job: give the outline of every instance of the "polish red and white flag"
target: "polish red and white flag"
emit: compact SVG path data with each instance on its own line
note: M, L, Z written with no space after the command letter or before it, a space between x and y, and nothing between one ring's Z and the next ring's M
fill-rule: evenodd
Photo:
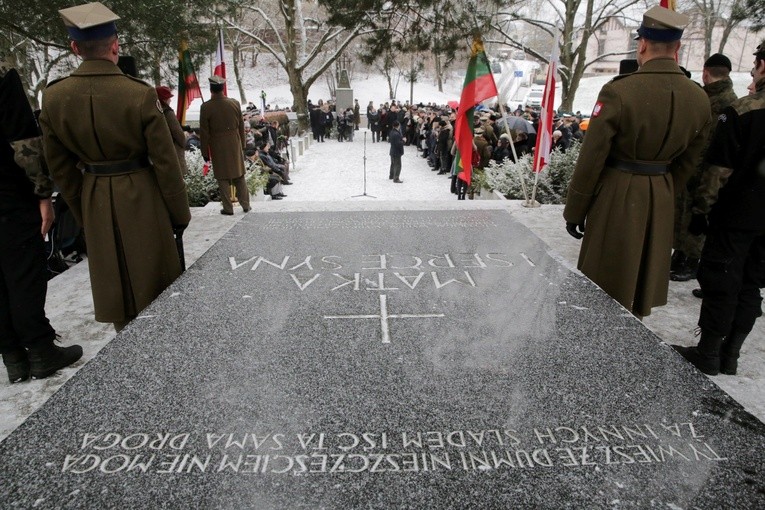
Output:
M218 45L216 50L215 61L215 66L214 70L213 75L226 79L226 73L224 57L223 32L224 30L220 29L219 34L219 40ZM223 95L227 97L227 86L224 82L223 91Z
M556 36L550 57L541 106L533 164L533 171L537 173L541 172L550 160L550 155L552 148L552 138L553 126L555 93L557 78L557 70L559 58L559 53L558 37Z

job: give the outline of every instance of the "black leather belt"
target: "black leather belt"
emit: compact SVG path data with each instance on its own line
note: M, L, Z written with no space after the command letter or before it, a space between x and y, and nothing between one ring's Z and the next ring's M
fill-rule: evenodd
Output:
M131 173L150 167L150 163L147 157L143 157L137 159L111 163L85 163L85 172L92 174L102 176L119 175Z
M607 166L612 167L624 172L632 174L649 176L656 175L665 175L668 171L668 164L664 163L651 163L619 160L609 157L606 162Z

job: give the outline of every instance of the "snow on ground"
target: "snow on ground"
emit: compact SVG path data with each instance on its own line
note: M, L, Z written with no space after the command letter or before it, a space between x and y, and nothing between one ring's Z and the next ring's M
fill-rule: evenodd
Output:
M387 143L372 143L368 134L366 149L367 196L363 196L364 186L364 130L360 130L354 141L340 143L335 140L312 144L297 161L291 172L292 186L285 186L286 199L277 202L263 197L253 203L253 214L282 211L373 210L505 209L542 239L549 247L550 254L571 269L575 268L580 244L565 232L562 216L562 206L544 206L534 209L523 208L518 201L487 200L459 201L449 192L448 179L433 172L412 147L406 147L403 159L402 184L395 184L388 179L389 161ZM0 378L0 440L9 434L52 395L90 359L116 335L110 325L93 321L93 307L86 259L50 282L46 310L51 323L61 336L64 345L78 343L85 349L83 360L47 379L10 385L4 372ZM738 376L718 376L711 379L761 420L765 420L765 320L760 320L744 346ZM690 294L696 282L670 283L669 305L655 309L644 323L667 343L695 344L693 332L701 303ZM184 236L187 262L189 266L244 216L238 207L233 217L219 215L219 203L211 203L206 207L192 209L193 219Z

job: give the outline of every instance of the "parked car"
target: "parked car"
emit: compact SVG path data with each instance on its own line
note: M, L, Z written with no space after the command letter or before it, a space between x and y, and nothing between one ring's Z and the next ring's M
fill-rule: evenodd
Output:
M523 104L525 108L526 107L538 108L541 107L544 91L544 87L532 86L524 98Z

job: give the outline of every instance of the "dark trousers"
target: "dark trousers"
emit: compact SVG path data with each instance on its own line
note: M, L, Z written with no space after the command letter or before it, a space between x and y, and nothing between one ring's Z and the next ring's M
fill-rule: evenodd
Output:
M238 201L243 209L250 209L249 192L247 188L245 177L242 176L235 179L219 179L217 180L219 188L222 209L228 212L233 212L233 205L231 197L231 186L235 186L235 193Z
M402 161L401 156L390 156L391 160L389 178L396 180L398 180L400 176L402 165Z
M765 235L760 232L712 228L707 234L707 238L702 252L698 273L698 280L704 295L698 325L704 330L718 336L725 336L734 330L741 333L747 333L751 331L757 318L762 315L760 290L765 284Z
M41 221L38 209L8 213L0 215L0 353L9 353L21 347L30 347L52 341L55 337L55 333L46 316L44 311L47 289L47 266L44 243L40 233Z
M451 155L449 150L442 150L440 157L440 173L447 173L451 171L452 160Z

